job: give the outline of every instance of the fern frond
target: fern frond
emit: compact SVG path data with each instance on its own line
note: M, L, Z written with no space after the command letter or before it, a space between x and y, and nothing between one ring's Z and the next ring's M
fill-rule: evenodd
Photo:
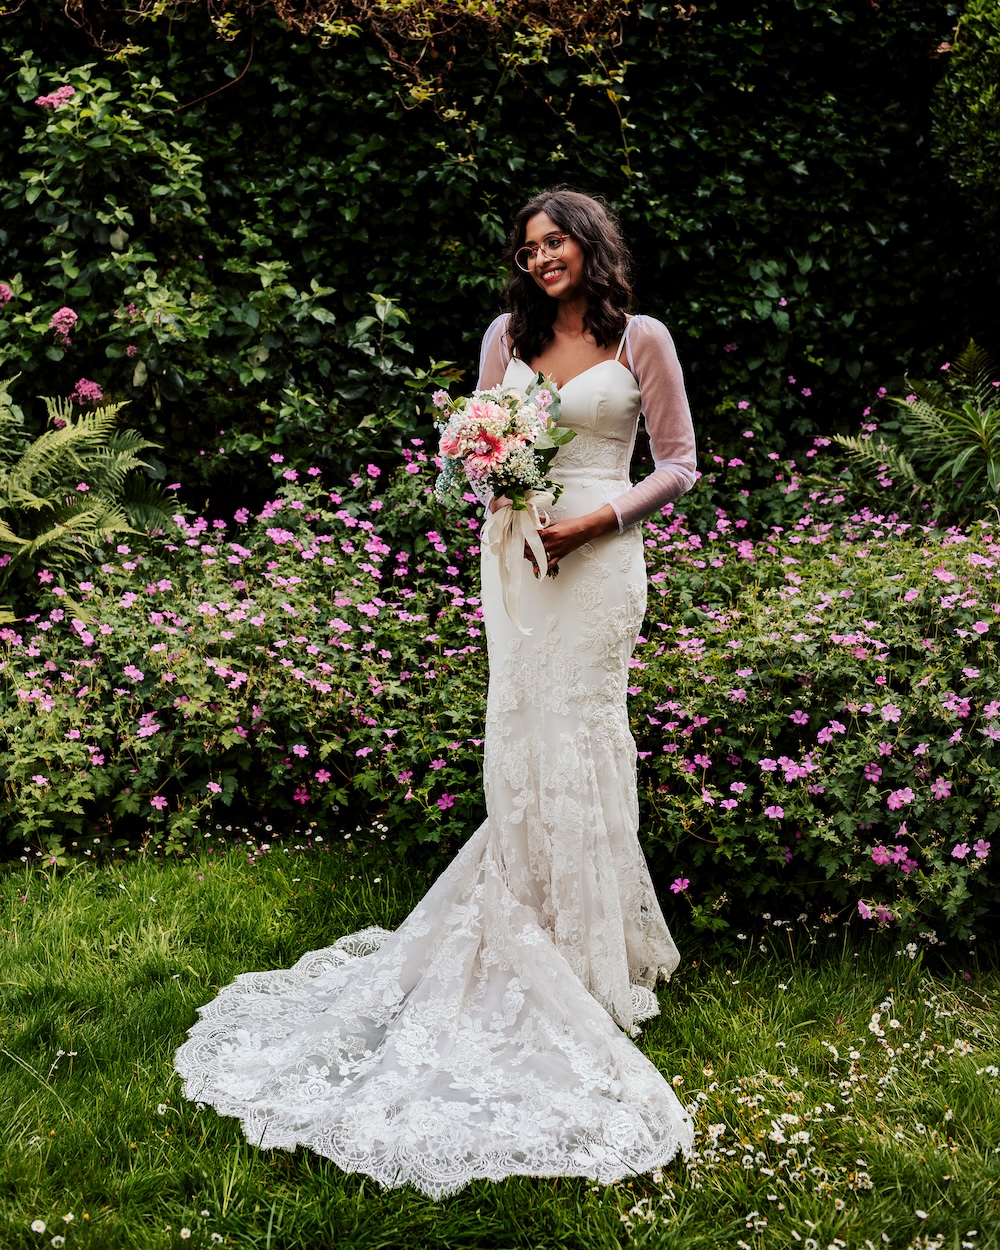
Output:
M991 400L997 402L996 389L992 384L997 377L997 366L989 354L971 339L969 343L952 364L951 371L963 387L968 390L978 406L982 407Z
M938 410L948 410L954 406L950 392L940 382L915 379L906 374L905 380L910 392L932 408ZM892 397L892 402L906 410L913 406L904 398Z
M20 559L33 559L44 551L47 562L56 567L65 567L96 546L106 543L117 535L134 533L127 517L119 507L99 506L75 513L65 521L53 520L48 529L32 537L18 552Z
M122 506L134 528L144 533L166 527L172 514L172 504L159 484L137 474L130 478L126 484L121 500Z
M915 495L924 496L930 488L928 484L919 477L913 465L899 449L883 441L875 443L870 439L865 439L855 436L835 435L833 441L847 451L850 458L858 463L861 469L870 473L886 472L891 475L895 484L905 483Z
M44 493L48 485L57 481L62 482L69 476L86 473L86 457L108 441L120 404L100 409L94 413L84 414L75 421L71 418L63 428L47 430L26 448L12 475L25 491L30 491L35 483L41 488L37 493Z
M141 475L143 453L157 446L137 431L115 429L122 404L107 404L88 412L76 413L70 400L44 399L51 426L33 440L25 435L17 413L11 404L4 384L0 384L0 547L13 557L0 571L0 586L11 579L11 573L39 559L53 568L73 569L97 547L105 546L124 535L140 539L150 527L165 523L168 506L159 491L147 488Z

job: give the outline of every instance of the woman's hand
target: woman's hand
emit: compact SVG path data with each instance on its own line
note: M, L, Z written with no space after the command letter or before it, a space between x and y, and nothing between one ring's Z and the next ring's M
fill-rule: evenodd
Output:
M612 507L607 504L594 512L575 518L570 518L555 522L539 531L548 561L548 573L556 572L560 560L581 546L609 532L618 532L618 517ZM526 554L530 559L530 552L526 546Z
M618 518L613 508L606 504L594 512L556 522L538 531L546 553L548 564L547 572L556 572L560 560L581 546L605 534L618 531ZM507 496L498 496L490 500L489 509L491 513L511 504ZM537 575L538 571L530 548L525 543L524 558L530 561Z

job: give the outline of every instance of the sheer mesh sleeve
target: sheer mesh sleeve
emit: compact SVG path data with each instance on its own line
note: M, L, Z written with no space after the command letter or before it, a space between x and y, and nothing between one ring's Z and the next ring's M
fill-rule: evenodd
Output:
M507 333L508 315L503 313L492 321L483 337L480 354L478 389L489 389L501 383L512 354L510 343Z
M626 359L640 386L642 412L654 461L654 471L627 491L608 500L618 517L620 530L642 519L687 492L696 480L696 449L694 432L681 369L671 336L663 324L650 316L635 316L630 323L626 338Z

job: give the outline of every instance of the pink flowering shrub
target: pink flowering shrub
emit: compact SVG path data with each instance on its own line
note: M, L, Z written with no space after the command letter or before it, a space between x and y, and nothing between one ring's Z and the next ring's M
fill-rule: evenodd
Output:
M844 515L844 500L800 489L788 524L748 538L749 526L718 509L711 530L698 532L679 514L646 526L652 591L642 645L635 657L633 721L639 745L649 847L664 876L687 874L697 921L713 926L735 895L792 907L817 900L881 919L941 922L966 935L997 898L992 845L1000 846L1000 684L996 640L1000 632L1000 528L984 522L966 531L917 526L868 510Z
M178 848L192 833L252 812L281 827L306 817L327 835L379 817L401 853L422 845L451 851L481 820L481 754L486 672L482 618L476 587L478 518L436 510L430 495L437 469L417 443L394 474L357 473L351 488L331 491L313 470L288 477L279 453L273 455L277 492L255 515L241 508L231 521L178 515L148 553L112 543L79 580L64 583L40 569L37 611L0 637L0 763L7 779L7 826L13 841L145 838ZM1000 621L1000 531L923 529L798 487L784 498L789 524L763 532L692 496L714 518L707 528L671 512L646 526L650 608L632 670L632 721L638 749L642 837L664 895L676 881L696 924L716 928L750 907L833 908L873 926L917 922L966 935L996 902L994 847L1000 844L1000 683L995 650ZM788 462L774 463L779 492L789 484Z
M330 828L381 811L405 844L469 833L481 816L483 645L480 601L462 585L478 555L477 520L464 518L445 539L427 523L434 512L413 494L414 475L404 473L380 496L370 475L346 498L308 473L294 482L277 465L278 493L252 518L244 508L231 523L178 514L150 551L118 539L97 555L86 576L63 584L40 569L36 612L0 633L0 758L8 783L7 835L16 842L71 843L85 837L152 839L174 848L233 808L279 821L295 809ZM411 447L404 455L432 491L426 454Z

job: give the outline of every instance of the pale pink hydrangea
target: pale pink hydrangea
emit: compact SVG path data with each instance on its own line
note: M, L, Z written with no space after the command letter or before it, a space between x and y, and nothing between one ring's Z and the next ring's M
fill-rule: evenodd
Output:
M76 89L67 84L58 88L50 94L37 97L34 102L38 106L48 111L53 111L69 101L76 93Z
M71 345L70 334L79 320L78 314L66 305L55 312L49 322L49 328L54 332L57 343L62 347L68 349Z
M82 404L100 402L103 398L103 391L99 384L85 378L81 378L69 396L70 400Z

